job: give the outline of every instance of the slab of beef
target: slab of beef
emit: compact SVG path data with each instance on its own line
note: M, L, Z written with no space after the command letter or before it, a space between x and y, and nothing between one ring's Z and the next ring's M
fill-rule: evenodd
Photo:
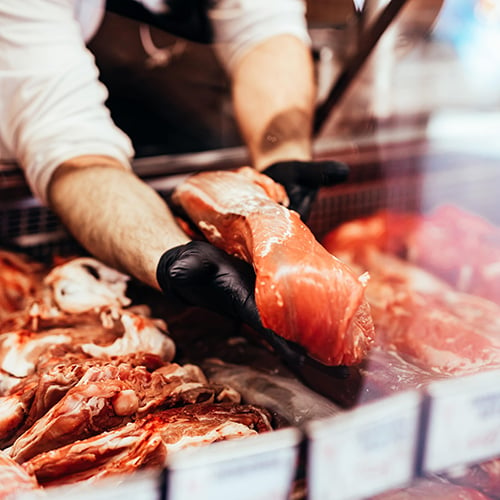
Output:
M128 277L91 258L74 258L55 266L51 269L28 261L23 256L9 252L0 252L0 282L3 286L2 293L11 297L11 308L3 308L0 301L0 332L25 328L35 331L46 326L73 326L76 319L77 324L87 323L91 320L105 312L109 314L130 304L130 299L125 295Z
M127 363L109 364L91 367L86 371L78 383L68 390L60 400L25 432L18 437L9 450L9 455L20 464L39 453L59 447L79 439L83 439L122 425L157 409L201 402L210 402L215 400L219 392L223 392L223 397L235 398L234 393L224 392L222 386L208 384L203 372L195 365L180 365L170 363L150 373L142 366L133 366Z
M284 196L280 186L251 168L234 171L205 172L191 177L176 189L173 200L180 205L211 243L252 264L256 274L255 297L263 325L285 338L304 347L310 355L326 365L350 365L359 362L366 354L373 339L373 326L368 305L364 297L364 289L367 276L358 276L347 266L324 249L296 213L279 204Z
M447 204L438 207L428 214L400 213L388 210L381 210L371 216L346 223L332 231L326 236L323 242L327 247L340 251L345 250L353 253L371 246L390 253L403 256L408 260L432 273L450 284L458 291L481 296L500 304L500 228L482 217L453 205Z
M77 355L64 353L61 357L54 357L38 364L37 371L20 380L17 384L8 390L0 399L0 444L2 448L9 445L30 427L61 399L68 391L78 383L89 369L103 367L107 365L120 366L140 367L149 371L153 371L165 365L160 357L149 354L136 354L125 356L115 357L108 360L91 358L81 353Z
M161 466L165 464L166 457L170 454L189 447L203 446L217 441L240 438L271 430L269 413L255 406L222 403L220 404L195 404L149 414L142 419L106 433L37 455L24 464L24 468L31 474L35 475L40 483L46 485L88 480L94 481L106 475L128 473L149 466Z
M95 259L81 257L72 259L60 265L54 267L44 278L44 283L52 289L54 300L58 307L62 310L69 313L80 313L105 307L110 308L122 308L128 306L132 300L125 294L129 277L103 264Z
M486 368L496 368L500 366L500 306L486 299L474 295L457 292L453 287L425 270L368 243L365 247L356 244L356 250L350 250L346 243L342 249L329 247L360 272L369 271L371 278L366 288L366 296L371 308L377 335L377 344L387 350L394 350L408 361L436 374L451 375L471 373Z

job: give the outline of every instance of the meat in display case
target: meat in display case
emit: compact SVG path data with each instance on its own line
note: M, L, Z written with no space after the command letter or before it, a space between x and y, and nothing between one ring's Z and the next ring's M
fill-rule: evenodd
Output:
M28 490L91 495L108 487L125 492L142 483L144 497L157 498L166 487L170 498L183 498L195 490L197 498L212 498L222 490L228 497L248 482L247 497L240 492L238 498L292 497L327 498L431 498L484 498L497 496L499 481L497 458L500 454L499 369L497 260L500 229L496 207L497 156L481 146L452 148L449 143L418 140L374 145L370 143L331 151L327 142L317 149L317 157L343 159L352 167L347 183L320 191L308 223L318 241L359 275L370 274L364 290L375 328L374 342L364 359L335 372L325 372L316 365L288 366L254 331L207 312L171 307L157 294L74 249L64 239L50 262L29 258L30 247L19 248L19 241L36 241L35 255L40 255L40 240L23 240L20 234L3 235L9 249L2 252L2 470L16 481L15 491ZM149 179L167 199L172 187L186 179L169 176ZM5 497L15 483L4 481Z
M396 64L386 49L408 40L408 29L420 30L417 20L377 49L342 97L315 140L314 158L343 160L351 169L346 182L320 190L306 223L283 206L282 187L243 167L249 161L241 147L135 158L134 170L170 204L179 209L179 221L194 238L205 239L253 265L256 272L256 300L265 328L251 327L207 311L182 305L92 258L71 238L54 214L31 197L15 164L0 163L0 478L0 498L26 499L49 498L220 499L356 500L443 499L500 499L500 246L498 114L488 105L495 95L484 84L490 75L477 82L453 80L458 65L450 65L448 79L419 80L422 64ZM319 83L326 83L325 67L333 72L339 33L312 29L313 43L327 43L316 52ZM447 49L434 38L408 55L435 71ZM374 60L390 70L399 91L387 100L387 80L374 71ZM215 175L228 189L215 197L210 184ZM461 97L474 95L474 102L456 103L449 82ZM497 12L491 2L478 2L481 11ZM429 1L419 3L429 8L442 3ZM443 2L448 10L459 2ZM365 2L370 8L384 2Z

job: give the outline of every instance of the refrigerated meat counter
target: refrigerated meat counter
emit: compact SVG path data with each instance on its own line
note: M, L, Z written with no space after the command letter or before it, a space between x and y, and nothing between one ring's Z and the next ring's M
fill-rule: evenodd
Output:
M240 394L242 404L265 409L274 431L170 453L160 467L89 482L85 471L105 468L106 458L83 447L75 449L79 470L73 479L84 478L88 481L16 493L18 498L45 496L153 498L340 498L494 498L500 496L500 390L497 285L500 220L497 208L500 152L492 136L446 137L402 133L377 140L317 141L315 157L344 160L352 169L347 183L320 191L308 223L318 240L354 267L371 274L367 292L379 338L362 364L327 374L311 366L287 367L253 331L211 313L174 307L138 283L128 289L133 304L147 304L153 317L165 320L176 350L174 361L181 366L192 365L202 370L215 394ZM84 253L49 212L24 192L18 170L5 166L1 203L1 246L46 262ZM155 157L136 161L136 172L165 197L194 170L231 168L247 162L242 149L174 157ZM127 442L119 427L101 436L104 449ZM48 461L39 469L54 480L53 468L64 476L64 464L53 465ZM116 461L115 473L133 470L133 460ZM50 458L50 445L43 454ZM73 463L66 454L67 468Z

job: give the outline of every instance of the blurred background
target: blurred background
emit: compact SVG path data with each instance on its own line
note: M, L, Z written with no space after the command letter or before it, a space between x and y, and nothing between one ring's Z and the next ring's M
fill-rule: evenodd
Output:
M497 113L500 108L500 2L493 0L408 0L402 10L374 47L370 55L322 125L317 137L333 141L368 135L374 137L388 132L401 133L406 130L467 134L468 130L479 127L499 131ZM233 119L227 79L209 47L185 41L109 12L100 30L90 45L101 71L101 78L110 90L109 106L116 121L132 138L138 157L202 151L239 146L241 141ZM342 72L364 42L371 25L389 0L308 0L308 18L318 77L318 107L326 99ZM106 43L110 36L119 43Z

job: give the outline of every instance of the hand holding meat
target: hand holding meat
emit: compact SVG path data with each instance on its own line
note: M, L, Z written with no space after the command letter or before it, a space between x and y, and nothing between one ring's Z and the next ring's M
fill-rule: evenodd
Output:
M164 293L189 305L205 308L231 318L237 319L253 327L261 327L254 296L255 274L251 266L245 262L229 255L225 252L204 241L192 241L186 244L172 248L164 253L159 262L157 269L157 280Z
M281 161L272 164L262 172L284 186L288 195L290 203L288 208L297 212L301 215L302 220L307 220L313 203L320 188L335 185L346 180L349 171L347 165L343 163L334 161Z
M374 330L369 307L364 296L364 289L368 275L357 276L350 268L327 252L318 242L296 212L286 209L279 201L282 197L279 186L269 178L248 167L234 171L205 172L193 176L177 187L172 200L180 205L211 243L252 265L256 273L255 288L255 301L263 326L286 339L302 346L311 357L327 365L351 365L362 361L373 340Z

